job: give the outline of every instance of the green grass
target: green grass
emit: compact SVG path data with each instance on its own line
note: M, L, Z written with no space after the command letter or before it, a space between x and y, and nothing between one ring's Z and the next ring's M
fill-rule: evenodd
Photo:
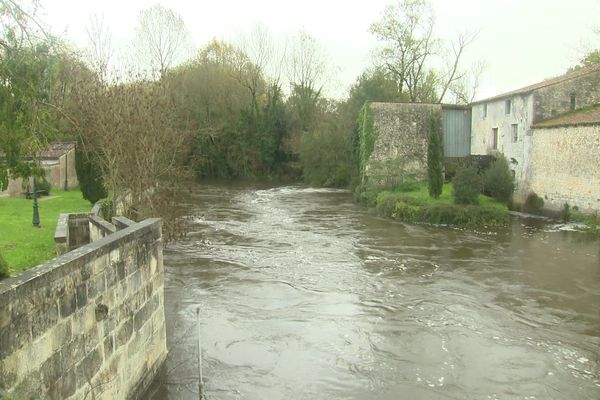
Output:
M435 205L449 205L454 204L452 193L452 183L445 183L443 187L442 193L438 199L434 199L429 196L426 182L419 185L419 189L407 192L401 192L405 195L413 198L421 204L426 206ZM506 206L494 200L493 198L480 194L479 197L479 205L481 206L502 209L506 209Z
M12 198L4 197L0 198L0 252L8 263L11 275L32 267L51 259L56 256L54 241L53 239L59 213L90 211L91 207L90 203L83 199L81 192L77 190L67 191L53 190L50 195L57 198L40 199L39 204L39 211L41 228L33 228L32 223L33 201L22 198Z
M406 222L423 222L437 224L477 226L486 226L505 225L508 221L508 209L506 205L498 202L492 198L479 194L479 205L460 205L454 204L451 184L444 184L442 193L438 199L434 199L429 196L426 183L422 182L417 185L407 185L408 190L382 191L376 194L370 193L366 197L373 200L371 205L377 209L379 214Z

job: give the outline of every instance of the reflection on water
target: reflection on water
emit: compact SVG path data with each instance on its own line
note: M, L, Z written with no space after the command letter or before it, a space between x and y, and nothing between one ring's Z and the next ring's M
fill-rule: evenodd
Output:
M374 217L353 203L348 192L291 187L259 189L246 187L207 186L196 191L190 209L196 220L188 240L173 244L165 251L166 277L166 307L170 354L149 396L153 399L198 399L198 388L196 307L200 308L205 399L600 399L600 242L581 233L555 232L539 221L514 219L508 230L475 232L445 227L401 224Z

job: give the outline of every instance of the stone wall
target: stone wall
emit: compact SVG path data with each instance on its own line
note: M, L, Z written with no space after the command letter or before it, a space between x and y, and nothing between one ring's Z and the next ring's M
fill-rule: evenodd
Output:
M576 109L600 103L600 67L587 73L562 82L535 90L534 95L534 118L532 122L534 123L571 111L571 95L575 95L575 109Z
M427 154L429 119L431 115L439 119L441 124L441 104L395 103L372 103L370 107L373 116L375 141L373 150L366 165L365 174L371 182L383 186L392 186L403 179L408 178L425 179L427 172Z
M585 212L600 211L600 124L591 126L579 126L533 129L529 150L529 160L526 173L526 189L519 200L523 201L527 193L534 192L545 200L544 207L553 210L559 210L567 203L572 206L576 206Z
M94 241L14 277L0 282L0 398L3 394L15 399L139 399L166 355L164 304L164 276L160 219L150 219L102 237L99 231L112 229L108 223L91 222Z

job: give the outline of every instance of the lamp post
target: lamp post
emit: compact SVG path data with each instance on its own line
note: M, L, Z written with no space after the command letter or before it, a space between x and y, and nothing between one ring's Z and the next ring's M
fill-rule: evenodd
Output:
M37 189L35 183L35 177L33 180L33 219L32 223L33 227L37 227L38 228L40 227L39 210L38 202Z

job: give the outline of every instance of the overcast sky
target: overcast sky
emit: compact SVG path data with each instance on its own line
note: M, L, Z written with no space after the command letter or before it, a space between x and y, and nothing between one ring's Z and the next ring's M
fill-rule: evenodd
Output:
M600 48L600 34L593 33L600 28L600 0L433 0L437 35L449 40L465 29L481 31L477 40L468 49L463 65L467 66L480 59L487 64L477 98L487 97L527 85L562 73L579 59L585 49ZM258 23L265 26L277 37L290 36L302 28L320 41L326 50L331 62L339 71L328 87L329 95L343 96L359 74L372 63L372 51L377 43L369 30L370 24L379 19L384 8L391 0L307 0L295 1L273 0L188 0L160 0L161 4L172 9L182 16L197 47L201 47L213 38L236 41ZM131 41L140 11L156 4L157 0L106 0L102 1L72 0L43 0L44 18L54 33L63 34L74 45L81 47L86 45L86 29L93 14L101 15L112 33L113 42L122 46Z

